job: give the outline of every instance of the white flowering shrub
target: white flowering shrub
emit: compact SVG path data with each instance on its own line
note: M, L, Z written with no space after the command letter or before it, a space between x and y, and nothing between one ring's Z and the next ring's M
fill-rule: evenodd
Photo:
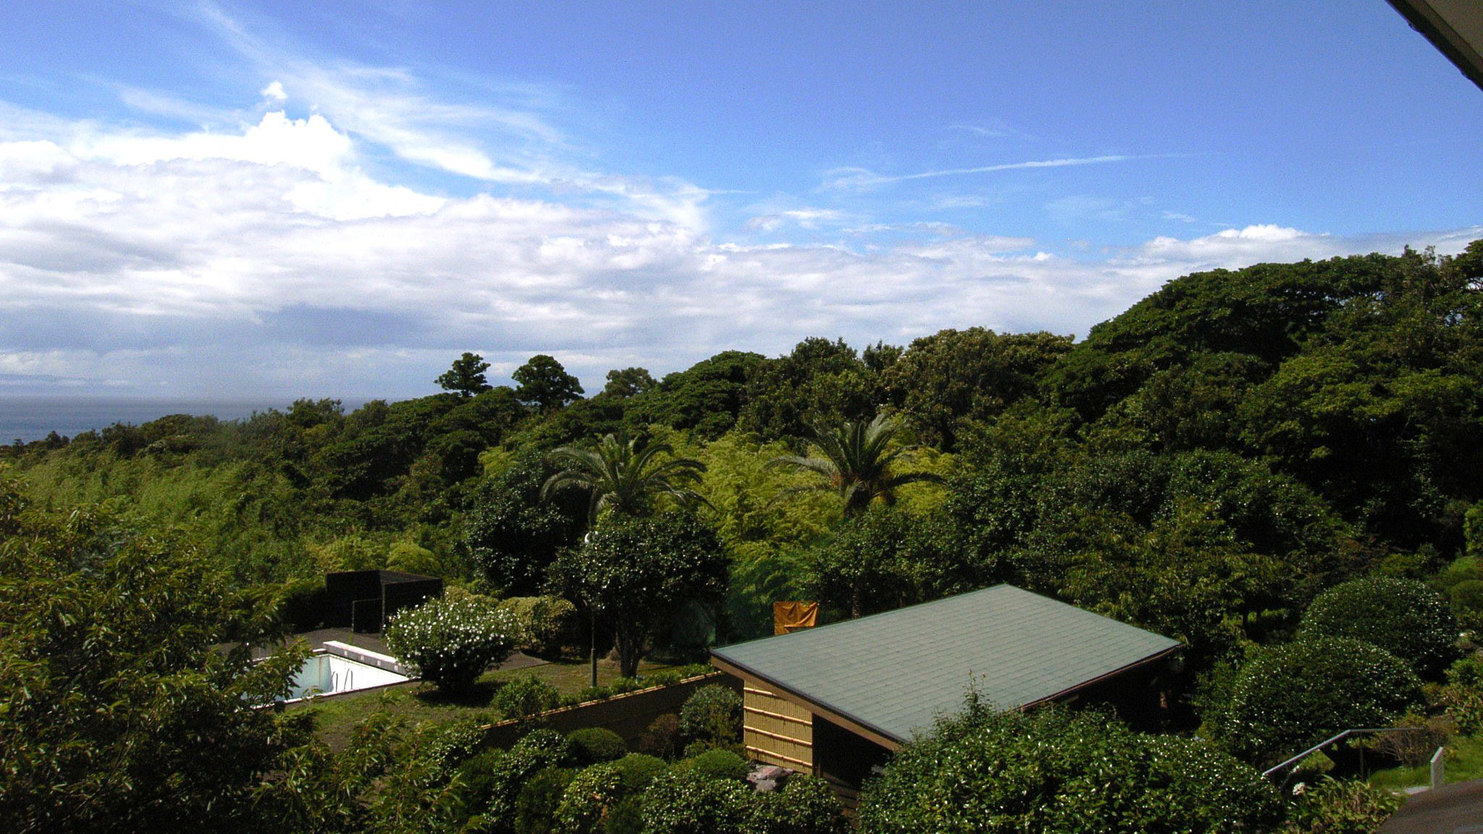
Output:
M489 664L504 661L520 640L519 629L512 616L498 608L498 600L474 594L449 594L429 601L420 606L400 611L389 620L383 633L387 648L403 664L420 677L451 693L467 692Z

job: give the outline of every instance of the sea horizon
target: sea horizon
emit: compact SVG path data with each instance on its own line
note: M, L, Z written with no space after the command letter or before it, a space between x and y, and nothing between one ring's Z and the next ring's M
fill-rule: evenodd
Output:
M223 421L245 420L254 414L273 410L286 411L298 397L224 399L202 398L131 398L98 396L12 395L0 398L0 444L28 443L44 439L54 432L63 437L72 438L89 431L99 431L114 424L139 425L170 415L212 416ZM347 414L367 402L370 398L330 398L340 400Z

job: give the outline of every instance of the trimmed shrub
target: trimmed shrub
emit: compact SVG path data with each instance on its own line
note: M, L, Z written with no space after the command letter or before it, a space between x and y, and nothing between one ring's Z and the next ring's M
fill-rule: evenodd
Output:
M1375 645L1348 638L1313 637L1268 650L1243 666L1232 685L1230 701L1212 723L1223 744L1234 753L1253 761L1265 760L1277 754L1291 754L1334 733L1348 728L1385 726L1421 701L1421 683L1413 671L1402 661Z
M550 834L555 830L555 816L568 786L575 779L571 771L559 768L549 768L538 773L521 788L517 799L514 826L514 834Z
M601 830L602 824L612 808L623 798L623 780L615 765L609 761L588 767L575 776L567 786L554 815L556 829L566 834L592 834Z
M681 735L679 729L679 719L676 714L666 713L655 718L639 739L639 748L642 752L666 759L672 759L679 753L681 745Z
M643 834L744 834L749 813L750 790L744 783L726 779L714 779L690 769L673 769L658 775L643 796L642 811L645 822Z
M731 747L738 745L741 739L742 715L742 696L735 690L725 686L713 684L699 688L686 700L680 712L679 727L682 734L692 741L701 742L708 746Z
M661 759L654 756L638 753L630 753L613 763L623 780L624 789L631 793L638 793L646 789L657 775L668 770L668 765Z
M677 763L677 768L700 774L706 778L731 780L744 783L751 770L750 765L739 755L729 750L712 748Z
M1447 715L1452 718L1462 733L1471 736L1483 734L1483 658L1475 654L1454 663L1447 672L1447 684L1441 690L1440 699L1446 710Z
M601 727L586 727L567 734L572 756L579 767L617 760L628 754L629 750L622 737L612 730Z
M1226 832L1264 830L1281 818L1282 806L1276 791L1255 770L1199 739L1138 734L1119 722L1094 712L1073 713L1054 706L1031 713L997 712L971 696L963 714L939 721L934 734L910 743L897 752L881 777L866 784L859 808L859 829L867 834L915 834L927 831L1026 832Z
M419 676L446 691L454 693L467 692L487 667L507 658L517 641L518 631L508 616L498 611L494 599L478 595L450 593L430 600L419 606L402 610L389 619L383 634L388 650Z
M534 654L548 658L560 657L579 642L579 624L575 605L568 600L555 596L540 596L536 597L511 597L501 602L500 607L511 615L521 628L526 640L526 644Z
M843 810L832 788L821 778L800 773L790 776L780 790L758 795L754 801L749 834L845 834L850 829L843 815Z
M493 705L501 711L506 718L524 720L557 707L561 702L561 694L554 686L538 678L533 673L505 681L495 693L492 701Z
M478 781L479 792L485 796L484 817L492 823L491 830L509 832L517 813L517 804L523 788L536 774L563 764L568 755L568 742L561 734L545 729L537 729L528 734L509 749L495 756L487 771L470 775ZM478 756L473 761L482 761Z
M1458 625L1447 600L1437 591L1418 581L1385 577L1371 577L1346 582L1329 589L1314 599L1301 620L1298 635L1300 639L1315 636L1350 638L1370 643L1409 663L1416 672L1425 677L1437 676L1456 655Z

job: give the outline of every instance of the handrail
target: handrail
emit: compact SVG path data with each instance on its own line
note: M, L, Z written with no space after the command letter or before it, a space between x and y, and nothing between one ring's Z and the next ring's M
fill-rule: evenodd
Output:
M1402 731L1423 731L1429 729L1424 727L1386 727L1384 728L1354 728L1345 730L1315 745L1267 770L1262 773L1262 778L1269 778L1275 773L1290 765L1300 762L1308 756L1334 743L1345 739L1354 734Z

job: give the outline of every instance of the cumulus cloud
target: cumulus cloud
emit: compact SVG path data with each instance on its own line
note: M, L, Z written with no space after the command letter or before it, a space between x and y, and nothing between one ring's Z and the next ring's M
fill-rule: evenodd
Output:
M680 183L613 179L600 185L622 201L604 205L485 193L452 197L377 178L361 168L363 139L324 114L295 119L275 110L233 130L154 133L36 119L0 143L0 378L3 390L116 387L130 393L182 396L407 396L432 390L432 379L462 350L480 351L504 375L535 353L552 353L590 383L610 368L641 364L663 374L729 348L781 354L806 335L903 342L948 326L1082 333L1173 278L1196 269L1434 244L1454 252L1483 229L1405 239L1349 239L1267 224L1188 239L1161 237L1101 259L1074 259L1043 252L1027 237L968 234L940 224L898 226L864 246L717 241L704 231L704 193ZM789 207L758 215L754 226L838 224L846 219L826 208Z

